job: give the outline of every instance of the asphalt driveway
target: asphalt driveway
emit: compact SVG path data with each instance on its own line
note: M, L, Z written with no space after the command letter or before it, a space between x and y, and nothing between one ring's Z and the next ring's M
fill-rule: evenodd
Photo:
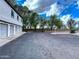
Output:
M72 35L68 34L63 34L59 35L61 34L55 34L57 35L53 34L40 32L30 32L28 33L27 33L13 41L9 43L2 47L0 47L0 59L79 59L79 37L77 36Z

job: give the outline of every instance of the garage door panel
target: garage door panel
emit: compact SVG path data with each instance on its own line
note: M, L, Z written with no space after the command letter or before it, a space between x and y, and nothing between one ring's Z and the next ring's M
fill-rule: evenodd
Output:
M0 24L0 37L3 38L7 38L8 36L8 25L6 24Z
M13 36L14 34L14 26L12 25L10 25L10 36Z

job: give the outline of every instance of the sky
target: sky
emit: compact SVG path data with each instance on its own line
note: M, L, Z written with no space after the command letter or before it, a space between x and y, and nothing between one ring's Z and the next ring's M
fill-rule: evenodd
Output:
M48 17L55 14L56 15L59 17L60 17L60 18L64 23L65 25L70 18L71 18L77 21L79 20L79 0L16 0L17 2L17 4L21 4L22 6L26 6L30 9L28 10L33 10L37 12L38 12L38 14L44 17Z

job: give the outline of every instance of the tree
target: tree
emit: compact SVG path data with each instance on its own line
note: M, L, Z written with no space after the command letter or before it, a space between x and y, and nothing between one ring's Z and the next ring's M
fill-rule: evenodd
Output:
M38 23L38 14L36 12L32 12L30 15L29 22L30 22L30 26L31 28L34 27L36 31L36 27Z
M67 25L68 23L68 27L70 28L70 31L74 25L75 27L75 21L73 19L69 19L71 20L68 20Z
M26 27L29 23L29 17L27 16L23 16L23 21L22 19L23 25L23 29L26 29Z
M56 22L57 16L55 15L51 15L50 17L51 27L51 31Z
M8 2L12 5L16 5L16 0L5 0Z
M49 19L47 22L48 26L48 29L50 29L51 25L51 23Z
M34 20L33 22L33 26L36 32L36 28L38 24L38 20Z
M24 16L28 14L29 9L25 6L14 5L13 7L14 7L21 16Z
M62 21L60 19L56 19L55 25L56 25L58 29L61 29L62 25Z
M43 33L44 30L44 26L46 25L46 21L42 18L41 23L41 27Z
M70 19L67 23L71 33L74 33L75 32L75 28L74 27L76 23L75 22L73 19Z

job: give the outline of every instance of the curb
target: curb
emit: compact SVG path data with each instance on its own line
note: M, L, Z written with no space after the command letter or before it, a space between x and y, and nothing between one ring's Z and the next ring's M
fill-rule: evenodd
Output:
M17 39L19 37L25 34L27 32L22 32L20 33L19 33L13 37L10 37L6 39L1 39L2 41L0 43L0 47L1 47L12 41Z

